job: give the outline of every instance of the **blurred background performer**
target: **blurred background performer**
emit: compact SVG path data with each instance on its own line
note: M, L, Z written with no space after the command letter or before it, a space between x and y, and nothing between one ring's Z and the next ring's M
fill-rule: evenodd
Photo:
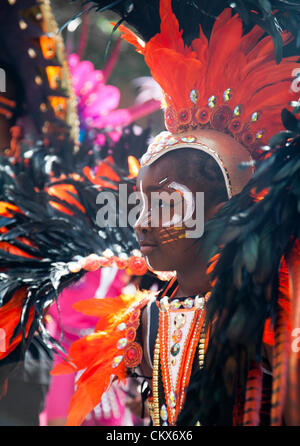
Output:
M4 76L4 87L0 93L0 152L14 164L20 161L23 142L42 141L46 142L50 139L63 141L71 138L75 150L78 137L78 122L75 102L70 83L70 75L61 37L57 34L57 26L48 1L5 1L1 3L0 24L0 40L1 44L0 67ZM52 353L47 347L37 332L23 360L15 369L6 382L0 402L0 425L39 425L39 415L43 408L50 381L49 373L52 366ZM0 363L0 367L4 369L18 363L17 357L12 358L9 365ZM4 192L1 184L1 198Z

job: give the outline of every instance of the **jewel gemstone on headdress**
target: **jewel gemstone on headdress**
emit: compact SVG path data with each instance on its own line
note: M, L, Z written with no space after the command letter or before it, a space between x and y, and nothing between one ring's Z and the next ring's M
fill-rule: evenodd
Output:
M117 330L120 331L122 331L126 329L126 324L125 323L121 323L117 326Z
M196 104L198 102L199 96L199 91L195 89L193 89L190 93L190 98L193 104Z
M188 143L192 143L196 141L196 137L190 136L186 136L188 137L183 137L180 139L184 142Z
M128 341L127 340L126 338L122 338L118 341L117 346L117 348L120 350L124 348L125 348L125 345L126 347Z
M179 343L182 339L183 334L181 330L179 329L175 329L173 332L172 337L172 341L175 343Z

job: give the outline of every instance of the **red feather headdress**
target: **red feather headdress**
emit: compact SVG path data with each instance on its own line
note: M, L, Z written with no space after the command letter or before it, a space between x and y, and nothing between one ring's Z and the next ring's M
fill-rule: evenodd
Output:
M283 107L289 108L289 102L297 99L291 88L295 68L299 67L298 56L283 58L280 64L276 63L271 36L263 37L264 31L257 25L251 31L243 35L242 21L237 14L232 17L230 8L226 8L217 18L208 41L200 25L199 37L193 40L189 47L184 44L178 21L172 10L171 0L161 0L160 5L161 31L145 43L126 27L120 26L123 38L136 47L138 52L143 55L153 77L160 85L164 93L163 105L165 116L165 124L169 132L165 132L157 137L142 159L142 165L149 165L168 151L184 147L193 147L210 153L217 161L224 175L229 196L238 192L249 179L249 175L237 170L237 164L257 158L260 146L267 145L271 136L283 129L280 113ZM203 148L203 139L198 129L207 129L224 133L230 135L237 143L229 150L221 146ZM285 45L292 39L289 33L283 31L282 36Z

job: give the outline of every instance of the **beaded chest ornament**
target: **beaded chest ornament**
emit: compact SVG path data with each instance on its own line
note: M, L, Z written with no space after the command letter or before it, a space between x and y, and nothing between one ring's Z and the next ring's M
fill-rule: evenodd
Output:
M154 425L175 425L178 416L183 407L185 399L185 392L189 382L196 355L197 348L198 346L198 368L202 369L204 362L205 345L207 341L207 331L205 325L205 303L210 294L208 293L204 296L189 297L182 299L175 299L169 298L166 294L173 284L175 280L172 280L166 290L163 297L156 302L159 308L159 328L154 351L153 370L153 395L150 404L152 417ZM163 396L159 388L159 377L161 375L163 386ZM176 293L177 287L172 293Z

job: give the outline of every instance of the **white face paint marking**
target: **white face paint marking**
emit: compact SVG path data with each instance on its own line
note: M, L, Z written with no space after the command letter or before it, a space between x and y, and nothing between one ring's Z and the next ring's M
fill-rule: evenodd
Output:
M165 222L164 226L168 224L171 226L171 225L175 225L179 223L183 223L190 219L195 209L195 204L192 192L188 187L182 184L181 184L174 181L167 186L172 189L177 190L182 193L183 200L186 205L186 210L183 220L182 217L181 212L182 208L181 207L180 214L175 214L170 222Z

